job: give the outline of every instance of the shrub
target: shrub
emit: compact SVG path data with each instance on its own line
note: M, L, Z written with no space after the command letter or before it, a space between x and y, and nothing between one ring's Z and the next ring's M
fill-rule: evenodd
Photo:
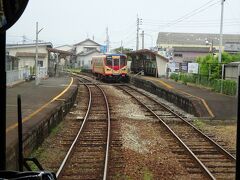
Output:
M177 73L173 73L170 75L170 79L172 79L176 81L177 83L178 79L178 74Z

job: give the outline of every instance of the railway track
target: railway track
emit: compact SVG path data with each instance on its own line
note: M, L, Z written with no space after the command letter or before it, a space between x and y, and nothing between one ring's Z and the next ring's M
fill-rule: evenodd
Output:
M89 98L88 109L84 118L81 126L78 133L61 165L56 174L59 179L106 179L107 176L108 164L109 144L110 140L110 113L106 96L103 90L97 85L89 82L85 79L79 78L81 82L85 84L88 89L89 94Z
M228 152L215 142L207 136L197 129L191 124L174 112L152 98L133 88L129 86L119 86L119 89L123 90L132 97L136 99L145 109L146 107L148 111L153 117L158 119L161 125L163 125L169 133L163 135L169 143L169 147L171 151L172 151L187 170L194 178L201 179L203 178L203 174L206 179L235 179L235 165L236 161L235 157Z

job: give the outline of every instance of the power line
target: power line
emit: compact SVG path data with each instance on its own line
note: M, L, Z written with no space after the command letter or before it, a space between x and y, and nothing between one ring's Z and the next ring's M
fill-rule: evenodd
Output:
M195 9L192 11L177 19L171 23L167 24L168 25L175 24L184 20L184 19L192 17L192 16L198 14L196 13L202 12L202 11L207 9L207 8L212 6L213 5L214 5L219 2L219 0L215 3L210 5L207 4L209 4L213 2L214 1L216 0L211 0L209 1L203 5L196 9ZM207 5L209 6L205 7ZM203 8L205 9L202 9Z

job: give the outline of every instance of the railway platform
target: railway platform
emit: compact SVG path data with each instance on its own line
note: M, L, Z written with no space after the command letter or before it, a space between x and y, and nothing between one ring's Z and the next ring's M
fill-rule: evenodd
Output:
M61 118L67 110L69 106L73 104L74 100L73 96L77 91L77 81L69 76L64 76L66 77L50 78L41 81L39 85L35 85L35 81L25 82L12 87L7 89L6 119L7 119L6 125L7 143L7 154L11 154L16 152L17 132L17 94L21 95L22 109L23 133L24 141L27 141L24 146L25 152L28 151L30 152L34 147L36 145L40 142L34 141L38 138L43 138L47 135L45 127L49 130L52 128L52 123L56 123L57 119ZM29 138L30 136L30 140L26 140ZM10 159L12 157L8 156Z
M221 120L232 120L236 119L237 113L237 98L234 96L229 96L214 92L208 89L189 85L185 85L179 82L175 82L174 80L163 78L158 78L147 76L137 76L140 78L155 83L164 88L183 95L188 97L192 97L202 102L202 105L205 110L209 115L210 119Z

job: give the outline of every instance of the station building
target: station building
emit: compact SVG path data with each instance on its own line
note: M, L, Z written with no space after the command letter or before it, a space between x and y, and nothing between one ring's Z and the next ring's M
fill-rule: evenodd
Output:
M145 75L148 75L156 77L162 77L167 75L167 67L168 59L165 57L161 55L156 52L147 49L143 49L141 50L128 52L127 54L130 59L131 59L131 63L130 67L131 71L135 73L144 72Z

